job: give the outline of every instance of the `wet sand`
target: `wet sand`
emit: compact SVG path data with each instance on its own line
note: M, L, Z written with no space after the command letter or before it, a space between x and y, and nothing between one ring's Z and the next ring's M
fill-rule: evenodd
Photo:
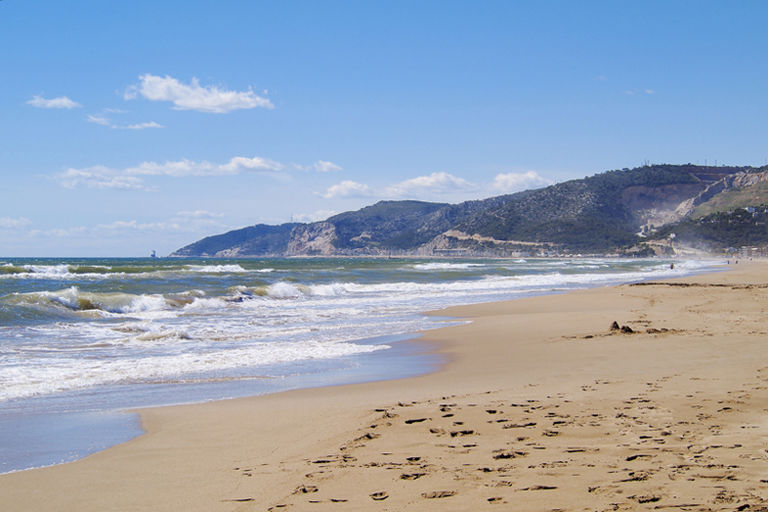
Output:
M254 510L624 510L647 509L698 510L768 510L768 305L768 264L752 263L724 272L662 282L588 290L507 302L451 308L439 314L471 318L473 322L426 333L424 339L448 361L440 371L418 378L287 392L267 396L145 410L141 414L147 435L73 463L0 476L0 507L4 510L126 511L151 510L249 511Z

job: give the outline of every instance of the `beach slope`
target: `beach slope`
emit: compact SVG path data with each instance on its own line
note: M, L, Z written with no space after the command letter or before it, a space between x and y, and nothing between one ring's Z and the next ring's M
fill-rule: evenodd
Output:
M295 391L259 397L141 411L147 435L73 463L0 476L0 507L4 510L120 511L381 510L491 510L513 506L515 510L625 510L653 508L677 510L765 510L768 503L768 265L754 263L729 271L661 282L596 289L505 302L452 308L439 314L472 319L468 323L425 333L424 339L446 362L439 372L402 380Z

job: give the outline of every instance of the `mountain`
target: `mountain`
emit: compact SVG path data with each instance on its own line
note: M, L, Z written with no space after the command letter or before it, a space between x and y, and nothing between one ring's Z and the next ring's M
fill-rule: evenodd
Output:
M679 222L671 223L663 226L650 236L651 240L673 239L676 244L705 251L739 248L745 246L768 246L768 166L748 172L742 172L727 176L709 186L696 196L682 203L677 209L682 218Z
M257 225L206 238L177 250L171 256L236 257L259 256L342 255L433 255L505 256L578 252L583 253L649 253L679 223L737 205L768 203L768 168L682 165L665 164L610 171L533 190L456 204L415 201L382 201L356 211L346 212L315 223L293 223L276 226ZM688 229L693 238L696 229Z
M253 226L231 231L218 235L210 236L182 248L172 254L172 256L204 256L233 257L249 255L278 254L284 252L289 241L292 229L300 224L286 224L275 226L260 224Z

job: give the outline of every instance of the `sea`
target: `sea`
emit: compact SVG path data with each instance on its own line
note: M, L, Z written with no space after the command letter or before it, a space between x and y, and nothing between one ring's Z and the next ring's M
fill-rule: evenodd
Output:
M417 333L466 320L424 315L428 311L456 305L504 300L592 287L687 275L712 269L721 262L650 259L574 258L558 259L421 259L393 258L168 259L164 258L46 259L0 258L0 473L69 462L141 434L139 419L130 409L264 394L299 388L406 377L433 371L443 362L418 340Z

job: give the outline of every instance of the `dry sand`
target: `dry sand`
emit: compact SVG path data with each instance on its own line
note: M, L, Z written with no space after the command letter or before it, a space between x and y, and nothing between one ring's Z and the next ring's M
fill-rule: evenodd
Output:
M501 303L454 308L440 314L472 318L472 323L429 332L424 336L448 361L440 371L420 378L298 391L259 397L141 411L147 435L74 463L0 476L0 511L81 511L448 510L768 510L768 277L768 264L741 265L732 271L660 283L589 290ZM610 329L613 320L634 330L632 334Z

